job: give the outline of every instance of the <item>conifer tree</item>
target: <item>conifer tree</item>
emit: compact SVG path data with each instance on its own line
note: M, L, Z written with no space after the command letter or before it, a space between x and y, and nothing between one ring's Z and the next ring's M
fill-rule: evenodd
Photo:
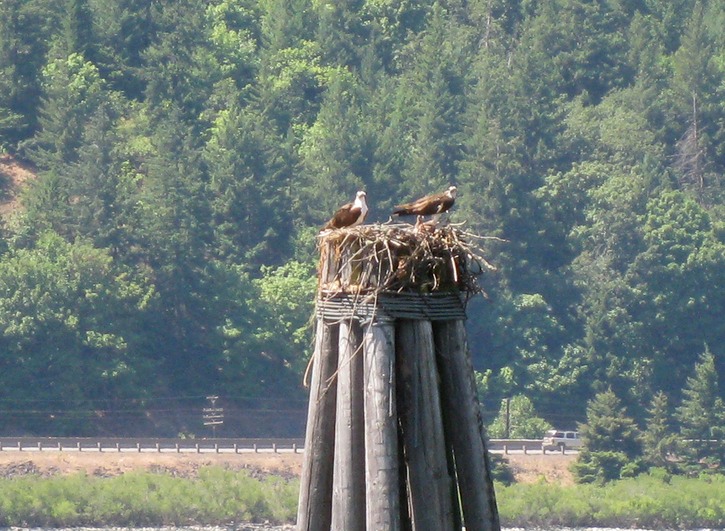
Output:
M365 117L367 105L357 79L340 71L332 81L314 125L307 132L299 148L304 176L303 188L300 192L302 205L307 204L305 215L312 223L319 224L327 219L331 213L342 204L351 200L357 190L366 189L372 181L374 141L366 127ZM369 197L375 197L375 191L368 190ZM335 182L335 189L330 189L330 182ZM373 220L372 211L369 215Z
M671 414L669 410L667 395L660 391L653 396L648 412L647 424L642 436L644 460L650 465L674 470L673 456L676 444L676 440L673 428Z
M715 358L706 345L694 369L694 374L688 377L682 402L676 411L676 418L680 425L680 434L682 438L682 452L689 466L705 466L722 467L725 462L725 404L720 394L718 375L715 366Z
M581 482L608 481L636 473L641 465L638 461L641 456L640 433L632 418L628 416L622 402L610 389L609 390L598 394L588 403L586 423L579 426L583 444L579 457L573 468L577 480Z
M44 95L39 124L41 128L33 140L32 147L29 151L32 159L40 169L52 169L65 163L74 162L77 158L77 151L82 143L82 137L85 124L106 98L104 82L101 78L95 65L85 60L81 54L74 53L53 61L44 69Z
M63 56L75 53L80 55L88 61L94 61L98 58L95 50L96 40L94 34L94 26L91 11L87 0L65 0L64 17L61 22L61 31L58 36L58 40L54 48L54 53L59 53Z
M0 111L5 110L0 116L0 143L8 142L14 146L34 133L37 125L41 94L42 69L46 63L46 56L52 16L43 4L21 0L10 0L0 3Z
M279 154L282 147L260 115L250 108L242 109L237 104L219 114L211 131L211 137L204 150L204 157L209 169L209 187L214 235L214 255L220 260L237 264L243 264L248 272L256 274L262 264L270 265L281 261L289 245L293 211L291 207L292 199L289 193L290 171Z
M119 90L130 100L141 100L145 86L144 79L144 53L155 37L156 29L152 15L152 0L105 0L100 2L93 2L91 6L94 23L95 49L96 55L94 59L102 76L114 90Z
M711 203L713 194L722 193L718 175L724 167L714 154L713 138L712 133L722 129L719 125L725 118L720 99L712 96L717 91L716 86L722 82L723 76L713 68L714 39L707 30L705 2L695 1L692 14L687 22L680 46L673 58L674 73L671 85L676 98L673 107L677 114L674 123L685 124L676 132L679 136L675 146L676 152L674 167L682 187L691 191L702 205Z
M396 104L402 106L396 110L400 117L399 123L401 138L408 145L402 146L405 159L402 171L401 196L412 198L444 189L450 184L457 182L458 174L458 164L462 157L462 117L466 107L465 81L469 65L467 55L469 31L458 22L437 2L433 7L427 26L410 46L407 52L405 70L401 77Z
M332 1L322 0L315 6L318 12L318 19L317 34L315 40L320 43L324 61L329 64L342 65L355 69L360 65L356 54L361 36L355 35L362 30L359 12L362 3L358 0L344 0Z
M164 0L152 5L152 18L156 29L155 38L146 49L143 56L145 66L143 70L146 87L144 94L147 111L154 119L163 120L166 113L172 107L181 112L187 123L200 126L205 125L199 122L215 83L219 80L219 72L213 65L211 58L210 42L205 31L206 11L207 3L200 0Z
M78 237L89 239L98 247L108 249L112 256L124 262L134 262L133 252L135 239L134 228L138 226L136 207L140 177L125 157L117 130L118 110L111 102L104 102L87 122L83 135L84 141L78 152L77 161L67 166L63 173L67 176L70 197L69 218L66 224L66 233L71 241Z
M211 268L208 262L211 235L210 210L206 186L206 176L198 141L181 119L182 111L173 108L169 117L161 122L153 137L156 152L147 163L148 170L140 197L140 210L139 251L146 263L154 272L156 287L162 302L165 338L162 344L164 362L174 388L206 392L200 389L214 379L216 359L221 354L212 346L214 339L210 332L219 316L212 315L212 309L207 302L216 296L209 292Z
M304 40L312 40L315 26L315 18L310 0L266 0L259 4L263 11L261 24L264 47L263 53L274 53L284 49L295 48Z

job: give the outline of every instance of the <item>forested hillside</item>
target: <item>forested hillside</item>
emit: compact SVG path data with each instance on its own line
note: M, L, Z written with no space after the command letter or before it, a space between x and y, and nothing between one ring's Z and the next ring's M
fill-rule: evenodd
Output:
M708 390L723 399L725 384L725 3L713 0L6 0L0 3L0 149L6 158L31 166L37 177L25 184L18 207L4 217L0 245L0 432L7 434L205 434L200 413L212 393L229 413L224 429L238 435L298 430L306 405L301 379L309 356L315 280L315 234L334 209L364 188L371 210L368 221L386 221L393 204L457 184L460 196L450 218L487 239L485 254L499 269L481 278L487 294L469 305L468 331L485 409L493 420L502 398L527 396L537 414L558 427L573 427L585 418L587 401L610 388L636 420L643 423L654 397L665 397L672 413L698 363L713 358L717 377Z

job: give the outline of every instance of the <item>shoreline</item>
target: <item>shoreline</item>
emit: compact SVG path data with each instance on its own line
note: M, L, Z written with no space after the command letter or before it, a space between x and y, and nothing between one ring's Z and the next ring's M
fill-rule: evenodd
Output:
M286 453L212 454L181 454L77 452L20 453L0 452L0 525L18 528L91 530L166 529L257 531L286 531L294 529L300 473L303 454ZM725 527L725 476L713 475L696 478L669 475L662 470L653 470L650 474L600 485L573 483L567 466L576 456L508 455L507 459L519 482L508 486L496 483L496 496L502 524L508 529L644 529L721 529Z
M128 452L68 451L28 451L2 450L0 454L0 478L33 475L44 477L82 473L91 476L110 477L134 471L165 472L177 477L193 477L198 469L207 466L220 466L233 470L245 469L260 474L274 474L287 478L300 477L304 453L282 452L246 452L237 454ZM560 455L511 454L504 456L512 470L517 483L535 483L544 481L551 484L574 485L573 477L568 467L576 458L575 454Z

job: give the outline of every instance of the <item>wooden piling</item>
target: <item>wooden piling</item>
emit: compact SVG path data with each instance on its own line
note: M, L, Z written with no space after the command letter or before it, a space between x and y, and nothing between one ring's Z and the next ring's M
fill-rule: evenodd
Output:
M334 379L337 368L338 329L318 318L317 325L308 410L307 430L305 441L305 456L301 475L297 522L297 531L318 531L330 529L331 519L333 465L336 399L337 391Z
M446 412L446 437L454 454L464 521L467 531L497 531L500 527L488 453L479 403L477 397L473 369L465 342L465 330L463 320L437 322L433 324L439 373L441 381L441 394L443 407Z
M337 230L321 238L316 334L297 522L297 531L460 531L464 523L467 531L500 531L485 437L465 335L465 295L474 291L469 261L476 259L455 227L386 225Z
M333 487L332 510L332 529L351 531L365 531L365 455L364 394L362 332L360 324L355 321L342 321L339 325L339 363L337 373L337 400L335 430Z
M395 373L394 326L388 322L372 322L364 326L365 445L366 499L366 530L371 531L398 531L400 527L400 502L397 421L397 411L395 397Z
M452 479L449 475L445 445L431 321L418 320L400 320L396 327L396 349L400 380L398 386L400 424L402 431L405 464L407 473L408 499L413 528L417 531L439 531L443 529L452 529L455 520L451 494Z

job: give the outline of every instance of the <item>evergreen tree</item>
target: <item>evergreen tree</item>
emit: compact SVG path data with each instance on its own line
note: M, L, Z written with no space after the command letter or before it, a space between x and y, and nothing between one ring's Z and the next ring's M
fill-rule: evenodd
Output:
M572 467L578 482L608 481L637 473L640 467L641 448L640 433L632 418L628 417L620 399L609 389L598 394L588 403L586 423L579 426L583 445L577 461Z
M58 39L54 44L52 53L62 57L74 54L78 54L88 61L93 62L97 60L97 54L95 50L96 41L94 33L94 25L88 0L65 0L64 11L64 16L61 22L61 29L58 35Z
M627 68L623 35L629 24L628 13L615 8L616 4L602 1L557 0L542 4L526 33L535 49L552 58L550 64L555 69L553 90L571 97L584 94L592 102L598 102L605 93L615 87L627 86L633 72Z
M367 122L365 117L367 106L363 92L356 79L341 72L333 78L315 123L306 133L299 149L302 167L304 171L304 183L299 196L300 207L306 207L302 213L313 223L320 225L340 205L350 201L357 190L366 189L372 183L373 161L375 146L371 133L366 127ZM335 182L335 190L330 189L330 182ZM375 219L375 215L370 211L369 220ZM376 193L370 189L369 197Z
M13 147L33 134L37 126L41 94L41 72L46 62L45 56L48 45L48 36L51 32L53 15L47 5L39 1L9 0L0 3L0 112L4 112L0 117L0 144L8 144Z
M356 70L360 68L360 56L361 44L369 39L369 29L365 27L364 20L361 16L361 10L365 2L361 0L323 0L317 3L318 18L319 22L315 39L320 45L323 55L323 61L328 64L344 66Z
M402 121L402 139L407 142L403 152L406 158L401 173L400 195L406 198L413 198L443 189L457 181L459 163L462 157L461 144L461 121L466 105L465 80L469 65L466 52L470 48L467 39L469 33L465 27L458 25L450 14L438 4L434 4L427 26L407 50L405 69L398 87L399 97L398 104L404 106L399 111Z
M102 76L114 90L122 92L128 99L139 101L142 97L145 86L144 77L144 54L154 37L157 29L152 18L152 0L98 0L90 3L95 27L96 55L95 61Z
M674 57L674 76L672 81L675 97L674 107L677 113L676 122L688 124L676 144L675 170L683 188L692 190L701 203L709 204L714 193L720 193L719 175L725 166L717 162L714 153L713 139L709 131L716 131L716 123L721 122L725 115L718 97L715 102L711 95L723 78L722 74L714 71L712 57L713 37L706 31L705 20L706 13L703 3L697 1L694 5L692 14L688 22L678 50Z
M304 41L309 41L313 39L315 24L311 0L266 0L259 4L263 11L261 24L264 46L263 53L275 53L285 49L297 48Z
M673 430L671 414L669 410L667 395L660 391L653 396L648 412L647 425L642 437L644 459L649 466L664 467L670 470L675 470L673 458L676 448L676 437Z
M136 207L140 177L132 168L120 148L121 144L117 130L118 110L109 102L100 106L85 127L83 144L78 151L78 160L68 166L63 173L67 177L69 194L72 199L69 205L69 218L66 222L65 233L71 241L78 237L91 240L96 247L108 249L112 255L126 263L134 263L133 250L136 236L133 232L138 223Z
M682 402L676 411L676 418L680 424L680 434L683 440L681 450L686 464L690 467L712 467L720 470L725 462L725 404L720 393L718 373L715 368L715 358L707 346L694 367L694 374L688 377Z
M281 261L289 245L293 211L290 209L291 199L289 192L290 171L278 155L278 140L264 123L263 118L250 109L242 109L236 105L219 114L211 131L211 137L205 148L204 157L209 169L209 187L214 229L214 255L225 262L244 264L247 271L257 271L262 264L270 265Z
M154 136L156 154L147 162L148 174L144 177L141 201L139 238L140 254L154 272L155 282L162 303L165 339L163 343L164 368L170 376L174 389L204 393L209 391L209 385L215 381L216 364L219 353L211 335L216 319L208 302L215 297L211 283L208 260L211 237L210 210L206 187L207 176L205 172L198 141L181 119L181 111L172 109L171 115L161 123Z
M45 69L45 96L40 123L42 128L26 146L27 153L40 171L37 178L23 192L23 203L27 210L23 230L25 237L32 239L49 230L68 236L76 223L72 203L79 197L74 166L79 162L79 152L86 148L84 140L85 131L98 109L110 106L111 96L107 93L95 67L76 53L64 59L51 62Z
M32 149L29 149L32 160L41 169L54 170L66 163L71 163L77 161L77 151L82 143L83 130L87 121L107 97L104 84L95 66L75 52L68 56L53 61L44 69L44 94L39 125L41 129L33 140Z
M205 32L206 10L207 3L201 0L166 0L152 3L152 20L156 29L154 41L149 44L143 55L144 63L143 76L146 87L144 95L146 107L153 120L162 120L169 109L173 108L177 112L181 112L185 122L198 127L205 124L199 122L215 84L220 79L220 73L214 64L207 32Z

